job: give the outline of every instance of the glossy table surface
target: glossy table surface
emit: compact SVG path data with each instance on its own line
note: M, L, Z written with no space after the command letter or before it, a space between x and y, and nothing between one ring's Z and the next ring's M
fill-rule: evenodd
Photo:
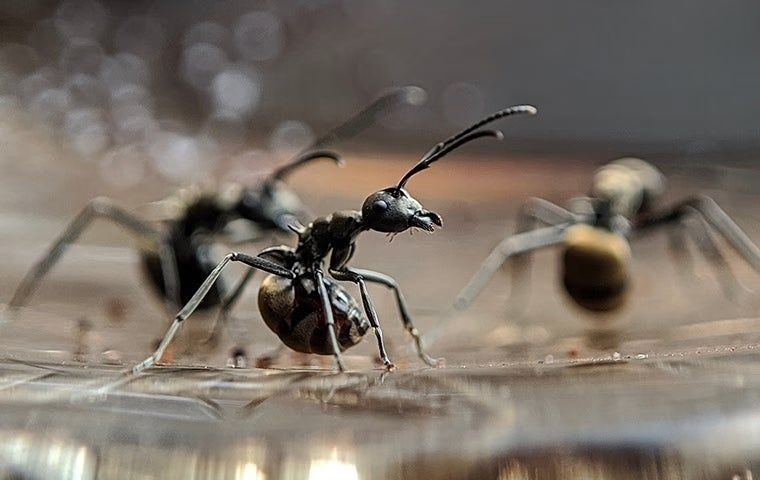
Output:
M443 368L423 368L411 352L389 292L371 289L398 369L387 374L377 367L372 336L347 353L348 374L333 374L331 360L284 354L269 368L232 369L226 366L231 347L242 342L253 356L277 346L276 339L257 318L254 284L247 292L225 337L213 348L197 347L209 327L209 318L194 316L164 365L137 377L122 372L148 354L171 317L144 287L131 241L107 225L95 226L57 267L26 309L1 312L0 331L0 471L14 478L368 479L373 478L485 479L618 478L749 479L760 470L760 324L757 276L732 253L727 256L742 286L733 299L726 298L707 263L695 251L688 267L673 262L663 232L634 242L633 290L624 310L608 318L591 318L568 303L558 284L556 251L536 255L527 309L516 313L508 308L509 276L499 275L470 311L454 313L450 302L492 247L510 230L519 201L534 193L558 202L585 191L593 165L581 162L526 158L500 163L474 157L437 168L414 180L413 193L446 220L446 228L430 236L399 237L391 243L377 233L361 238L354 265L389 272L399 280L433 355L446 358ZM1 180L5 186L0 221L7 233L0 243L6 252L0 294L7 299L26 269L93 192L73 188L71 179L34 183L23 170ZM370 156L339 172L316 166L314 176L293 183L318 213L357 207L367 193L392 183L411 160L405 157L388 162ZM758 176L751 170L725 170L714 189L702 171L676 170L672 198L707 189L755 239L760 233L754 190ZM122 198L127 207L156 196L154 191ZM35 192L31 208L11 193L26 188Z

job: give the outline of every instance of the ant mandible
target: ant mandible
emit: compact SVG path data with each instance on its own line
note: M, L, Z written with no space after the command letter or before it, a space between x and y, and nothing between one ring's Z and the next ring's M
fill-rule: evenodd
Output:
M366 282L381 284L394 292L404 326L413 339L419 359L434 367L438 362L425 353L419 331L415 327L395 279L380 273L347 267L355 251L357 238L361 233L372 230L384 233L394 234L415 228L430 232L443 225L439 215L426 209L404 188L412 176L426 169L452 151L474 140L485 137L502 138L502 133L496 130L481 130L483 126L503 117L516 114L535 114L537 109L528 105L510 107L495 113L433 147L420 161L403 176L397 185L376 192L366 198L360 210L339 211L316 219L307 226L291 225L292 230L299 236L296 248L282 246L269 248L254 256L231 252L220 262L185 306L180 310L156 351L132 370L138 373L158 362L184 322L204 299L226 266L231 262L238 262L269 273L259 288L258 305L264 321L286 346L299 352L334 356L339 370L346 370L340 352L357 344L371 327L374 331L381 359L388 370L394 366L387 354L380 325L366 286ZM356 301L336 281L352 282L358 285L366 317L362 314ZM332 279L325 276L324 265L329 256L328 271Z

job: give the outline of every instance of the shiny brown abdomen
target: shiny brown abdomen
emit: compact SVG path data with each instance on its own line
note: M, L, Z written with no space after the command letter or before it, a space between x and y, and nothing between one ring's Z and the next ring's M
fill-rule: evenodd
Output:
M292 280L270 274L262 283L259 290L258 301L259 309L266 324L288 347L298 352L325 355L333 354L329 339L320 296L311 278L300 277ZM338 335L338 341L342 351L359 343L371 326L359 308L357 303L346 290L329 279L325 279Z
M569 229L565 242L565 249L563 255L563 284L568 294L576 304L586 309L599 312L617 309L626 301L629 283L630 248L625 238L605 230L585 225L576 225Z

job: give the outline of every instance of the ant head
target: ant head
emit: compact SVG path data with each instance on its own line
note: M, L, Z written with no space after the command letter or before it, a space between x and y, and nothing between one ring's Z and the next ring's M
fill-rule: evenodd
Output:
M419 228L429 232L434 232L435 226L442 227L442 220L440 216L423 208L419 201L410 196L408 192L402 188L392 187L377 192L367 197L362 206L362 218L367 228L380 232L389 233L395 233L402 232L410 228Z
M421 204L408 193L405 187L412 176L428 168L436 161L463 145L479 138L489 137L501 139L502 135L500 131L494 130L480 130L482 126L508 115L524 113L529 114L535 114L537 109L528 105L521 105L507 108L481 120L459 133L436 145L411 169L405 174L396 186L387 188L371 195L365 199L362 208L362 218L366 228L380 232L395 233L401 232L410 228L419 228L430 232L434 231L436 226L441 227L443 222L440 216L423 208Z
M286 179L291 172L317 159L328 159L334 161L337 165L342 165L342 160L336 153L329 151L313 151L300 156L291 162L276 169L262 184L246 189L238 207L238 214L243 218L251 221L266 229L278 230L291 234L291 226L295 221L306 222L310 216L308 210L297 195L287 186Z
M330 151L318 150L327 145L353 137L373 124L383 115L402 105L418 106L424 103L426 95L424 90L418 87L407 86L390 90L347 120L312 142L307 153L300 155L290 162L276 169L268 179L261 185L249 188L240 204L238 214L268 229L278 229L285 232L291 232L293 223L307 223L310 219L310 214L295 193L286 186L285 178L299 168L317 159L329 159L341 166L342 162L338 155Z

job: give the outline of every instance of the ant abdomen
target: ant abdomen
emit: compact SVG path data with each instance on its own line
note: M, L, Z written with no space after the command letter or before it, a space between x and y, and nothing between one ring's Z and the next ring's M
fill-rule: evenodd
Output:
M563 283L566 291L573 301L583 308L594 311L609 311L620 307L626 299L629 284L630 262L631 254L629 244L623 236L598 228L581 224L568 228L563 255Z
M306 276L300 276L293 279L284 278L276 275L270 275L262 282L258 296L258 304L263 319L269 328L290 348L298 352L325 355L334 355L319 293L313 280ZM357 303L344 288L326 278L324 280L328 293L336 327L338 343L342 351L359 343L370 327L368 320L361 311Z
M212 270L213 266L204 265L197 257L179 252L176 258L177 277L181 279L178 292L180 304L176 307L180 307L189 301ZM140 249L141 266L151 288L162 298L167 298L166 281L159 254L152 250ZM198 306L198 310L204 310L215 306L222 302L218 290L213 289Z

